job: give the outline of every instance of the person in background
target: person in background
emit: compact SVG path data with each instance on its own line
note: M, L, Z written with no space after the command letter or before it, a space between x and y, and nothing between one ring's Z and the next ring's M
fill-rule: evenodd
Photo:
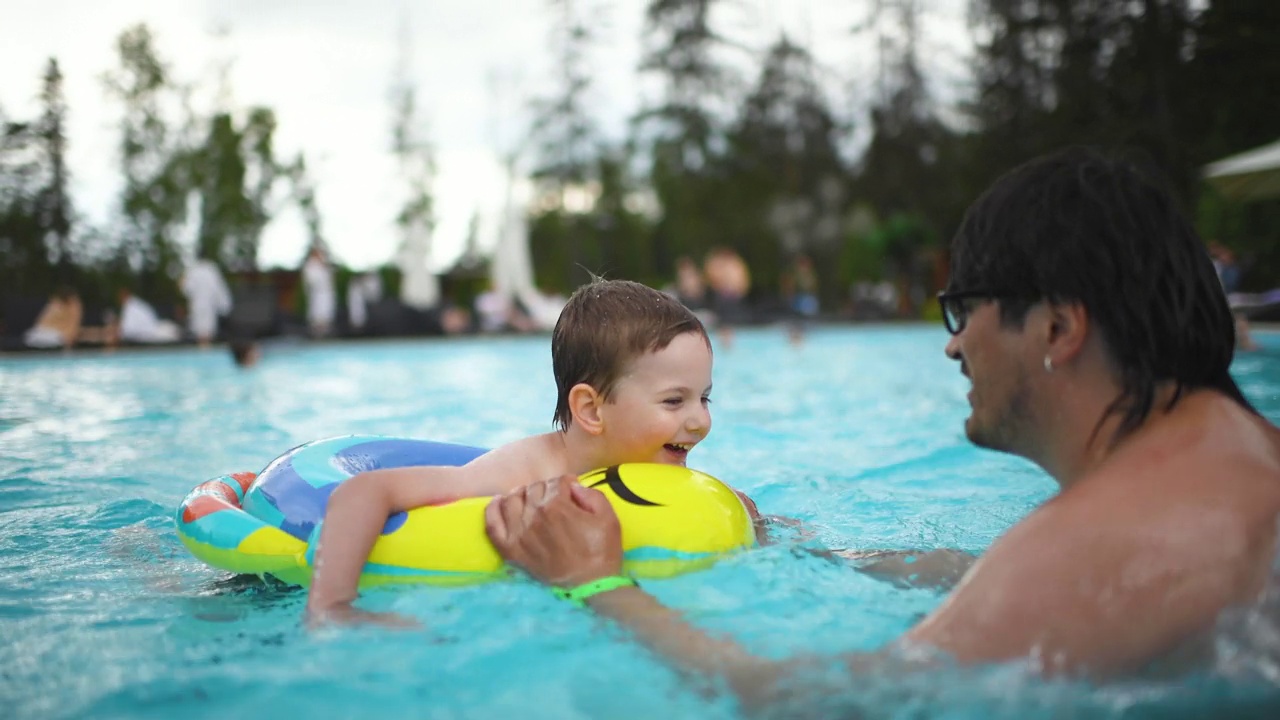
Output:
M58 348L70 349L74 347L80 333L83 314L81 301L74 289L63 284L55 289L33 325L24 335L24 342L28 347L45 349Z
M230 312L232 308L232 296L220 270L214 261L200 257L184 273L180 283L183 292L187 299L188 309L188 328L201 349L208 348L217 333L218 325L218 318Z
M796 258L790 271L783 275L781 288L788 307L792 314L792 318L788 325L788 333L792 344L798 345L802 342L807 322L817 316L819 310L818 281L811 259L806 254L800 254Z
M351 278L346 291L348 318L351 330L354 334L364 335L369 316L368 307L381 299L383 290L380 276L375 271L356 275Z
M259 362L261 355L259 345L252 338L234 338L228 344L234 363L239 367L247 369L253 367Z
M702 271L690 256L680 256L675 263L675 282L667 291L693 312L708 327L714 326L714 314L710 309L709 293Z
M705 272L712 296L712 307L718 322L718 336L726 349L731 348L734 338L734 328L746 320L747 310L745 303L751 282L750 271L742 257L730 247L716 247L709 252L704 263Z
M307 317L310 334L314 338L323 338L328 336L332 330L336 309L336 295L332 267L323 248L315 244L311 249L305 262L302 271L307 296Z
M120 315L118 326L118 336L120 341L147 344L162 344L178 342L181 338L181 328L174 322L160 318L150 304L135 295L129 289L121 289L119 293Z
M1219 241L1214 241L1209 244L1209 252L1224 292L1229 297L1239 290L1241 271L1234 252ZM1246 351L1256 351L1257 346L1250 332L1250 325L1247 318L1243 312L1234 311L1238 349Z

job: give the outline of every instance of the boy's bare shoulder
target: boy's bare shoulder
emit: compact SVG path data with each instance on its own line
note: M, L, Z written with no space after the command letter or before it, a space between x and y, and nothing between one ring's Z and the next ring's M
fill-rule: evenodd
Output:
M558 433L552 432L522 438L494 449L471 462L468 467L488 473L499 474L510 478L508 485L513 488L561 475L569 471L562 437Z

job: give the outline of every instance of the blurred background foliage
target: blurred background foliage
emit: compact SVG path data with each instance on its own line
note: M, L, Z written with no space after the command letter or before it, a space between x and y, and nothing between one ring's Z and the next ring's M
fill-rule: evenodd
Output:
M870 34L879 39L877 69L820 67L798 39L781 35L766 48L745 48L713 20L723 0L651 0L645 5L644 53L637 71L660 88L655 101L637 111L622 142L606 142L588 101L596 3L552 0L555 91L532 101L533 120L523 144L537 191L527 215L536 282L543 290L566 293L595 273L666 285L680 255L701 260L712 247L733 247L751 267L755 299L775 298L795 256L813 258L825 309L846 307L852 283L889 281L899 289L901 315L919 317L946 276L946 243L967 205L1000 173L1039 154L1076 142L1136 148L1164 169L1207 240L1220 239L1242 258L1245 290L1280 286L1280 200L1239 202L1220 196L1201 179L1204 164L1280 138L1280 4L1272 0L969 0L971 88L940 94L922 69L922 27L932 9L927 0L870 0L865 21L849 30L850 42ZM9 118L0 107L0 284L5 293L44 296L58 283L74 284L88 302L106 303L126 285L160 305L179 302L177 279L185 262L197 255L213 259L235 276L255 272L262 229L287 206L301 210L314 244L325 241L305 156L283 158L274 153L278 129L271 107L194 109L191 86L177 78L144 24L117 37L117 62L101 79L118 113L118 158L123 187L113 221L93 227L77 214L68 185L62 76L56 58L43 67L40 117ZM413 87L401 85L393 105L393 146L411 192L396 221L408 232L430 232L433 223L432 144L416 127ZM485 285L473 237L468 251L445 279L445 290L464 303ZM861 97L829 98L830 79L864 77L876 74ZM389 291L397 284L391 260L381 271Z

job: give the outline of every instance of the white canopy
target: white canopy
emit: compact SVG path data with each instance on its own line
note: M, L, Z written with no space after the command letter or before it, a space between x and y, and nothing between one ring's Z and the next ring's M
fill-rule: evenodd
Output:
M517 198L514 173L509 170L509 184L499 233L490 268L491 281L494 289L500 296L509 299L518 299L525 308L533 321L540 329L552 329L564 304L561 298L544 296L536 287L529 245L528 226L525 207Z
M1242 200L1280 197L1280 139L1270 144L1211 163L1204 168L1204 177L1226 197Z

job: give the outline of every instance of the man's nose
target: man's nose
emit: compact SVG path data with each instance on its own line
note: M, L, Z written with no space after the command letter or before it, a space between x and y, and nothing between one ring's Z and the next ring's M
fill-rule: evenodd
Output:
M959 335L952 335L944 348L944 352L946 356L953 360L960 361L961 359L959 339Z

